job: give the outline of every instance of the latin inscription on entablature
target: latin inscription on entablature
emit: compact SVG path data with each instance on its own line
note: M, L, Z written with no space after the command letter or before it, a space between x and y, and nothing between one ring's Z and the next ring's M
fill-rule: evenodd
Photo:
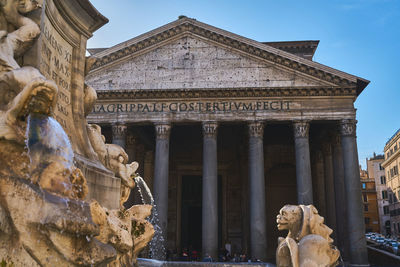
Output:
M196 113L208 113L231 112L246 112L269 111L289 111L294 105L298 107L298 104L286 100L278 99L279 100L252 101L248 100L236 101L186 101L156 102L141 102L111 103L99 103L95 105L93 113L97 114L102 113L159 113L157 112L166 113L175 113L179 112Z

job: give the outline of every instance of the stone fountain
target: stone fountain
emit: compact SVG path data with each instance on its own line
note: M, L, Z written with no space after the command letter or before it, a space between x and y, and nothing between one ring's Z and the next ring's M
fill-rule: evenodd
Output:
M151 215L152 205L135 205L126 210L123 205L137 182L140 190L149 191L136 174L138 166L136 162L129 163L128 155L120 146L106 143L99 126L87 124L86 118L97 98L95 90L84 83L84 77L96 59L85 57L87 38L107 21L87 0L0 0L0 262L3 266L131 266L136 263L138 253L147 245L154 235L154 227L145 219ZM323 219L312 205L287 206L282 208L277 220L279 230L289 230L288 236L279 240L276 257L277 266L336 266L340 254L329 236L333 231L323 224ZM142 266L232 266L237 264L189 263L171 263L142 260ZM257 263L253 266L270 266L270 264Z
M86 0L0 0L0 261L7 266L87 266L131 266L135 263L137 255L153 237L154 228L146 219L151 213L152 205L137 205L125 210L123 205L135 183L136 170L138 166L136 162L128 163L128 156L120 146L105 143L99 125L87 125L86 118L97 98L94 89L84 84L84 77L94 60L85 57L86 42L93 32L108 21Z

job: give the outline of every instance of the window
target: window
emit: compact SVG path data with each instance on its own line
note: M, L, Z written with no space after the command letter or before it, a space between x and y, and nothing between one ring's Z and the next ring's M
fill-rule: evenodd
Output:
M398 169L397 165L393 167L393 173L394 175L398 175Z
M386 184L386 178L383 174L383 176L380 176L381 184Z
M383 209L385 215L389 214L389 206L384 206Z
M364 202L368 202L368 198L366 193L361 194L363 195L363 200Z
M393 202L393 197L391 193L389 193L389 203L392 204Z
M389 156L389 152L387 152L386 157L386 159L388 159L390 155Z
M384 170L384 169L380 163L379 166L379 170Z
M391 168L390 171L390 177L393 177L394 175L393 168Z
M362 183L362 189L366 189L366 183Z
M364 204L364 211L367 212L368 210L368 204Z
M394 152L398 151L397 150L397 143L394 147Z
M387 192L388 191L384 190L382 192L382 199L387 199Z
M363 218L365 219L365 224L369 224L370 222L370 218L368 217Z

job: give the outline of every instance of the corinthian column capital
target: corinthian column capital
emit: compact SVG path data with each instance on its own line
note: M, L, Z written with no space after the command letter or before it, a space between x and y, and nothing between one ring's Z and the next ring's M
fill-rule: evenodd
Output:
M203 122L202 126L203 134L204 137L212 138L216 138L217 134L218 123L217 122L207 121L208 122Z
M340 132L342 136L356 136L356 125L357 121L353 119L345 119L347 120L342 120L340 123Z
M252 137L257 137L262 138L264 134L264 122L260 121L252 121L254 122L249 122L248 126L249 128L249 136Z
M157 123L155 124L156 138L159 139L169 139L171 127L171 124L169 123Z
M113 124L112 127L112 133L114 137L124 136L126 135L127 127L125 124Z
M309 121L296 121L293 123L294 133L295 138L308 138L309 136Z

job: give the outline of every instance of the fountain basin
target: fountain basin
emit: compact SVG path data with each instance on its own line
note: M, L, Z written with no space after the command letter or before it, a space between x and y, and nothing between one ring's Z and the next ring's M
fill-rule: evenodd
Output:
M137 260L138 266L143 267L193 267L191 266L200 267L231 267L240 266L263 267L275 267L276 265L269 263L262 262L258 263L252 262L249 263L245 262L235 263L237 262L190 262L168 261L161 261L149 259L142 258L138 258Z

